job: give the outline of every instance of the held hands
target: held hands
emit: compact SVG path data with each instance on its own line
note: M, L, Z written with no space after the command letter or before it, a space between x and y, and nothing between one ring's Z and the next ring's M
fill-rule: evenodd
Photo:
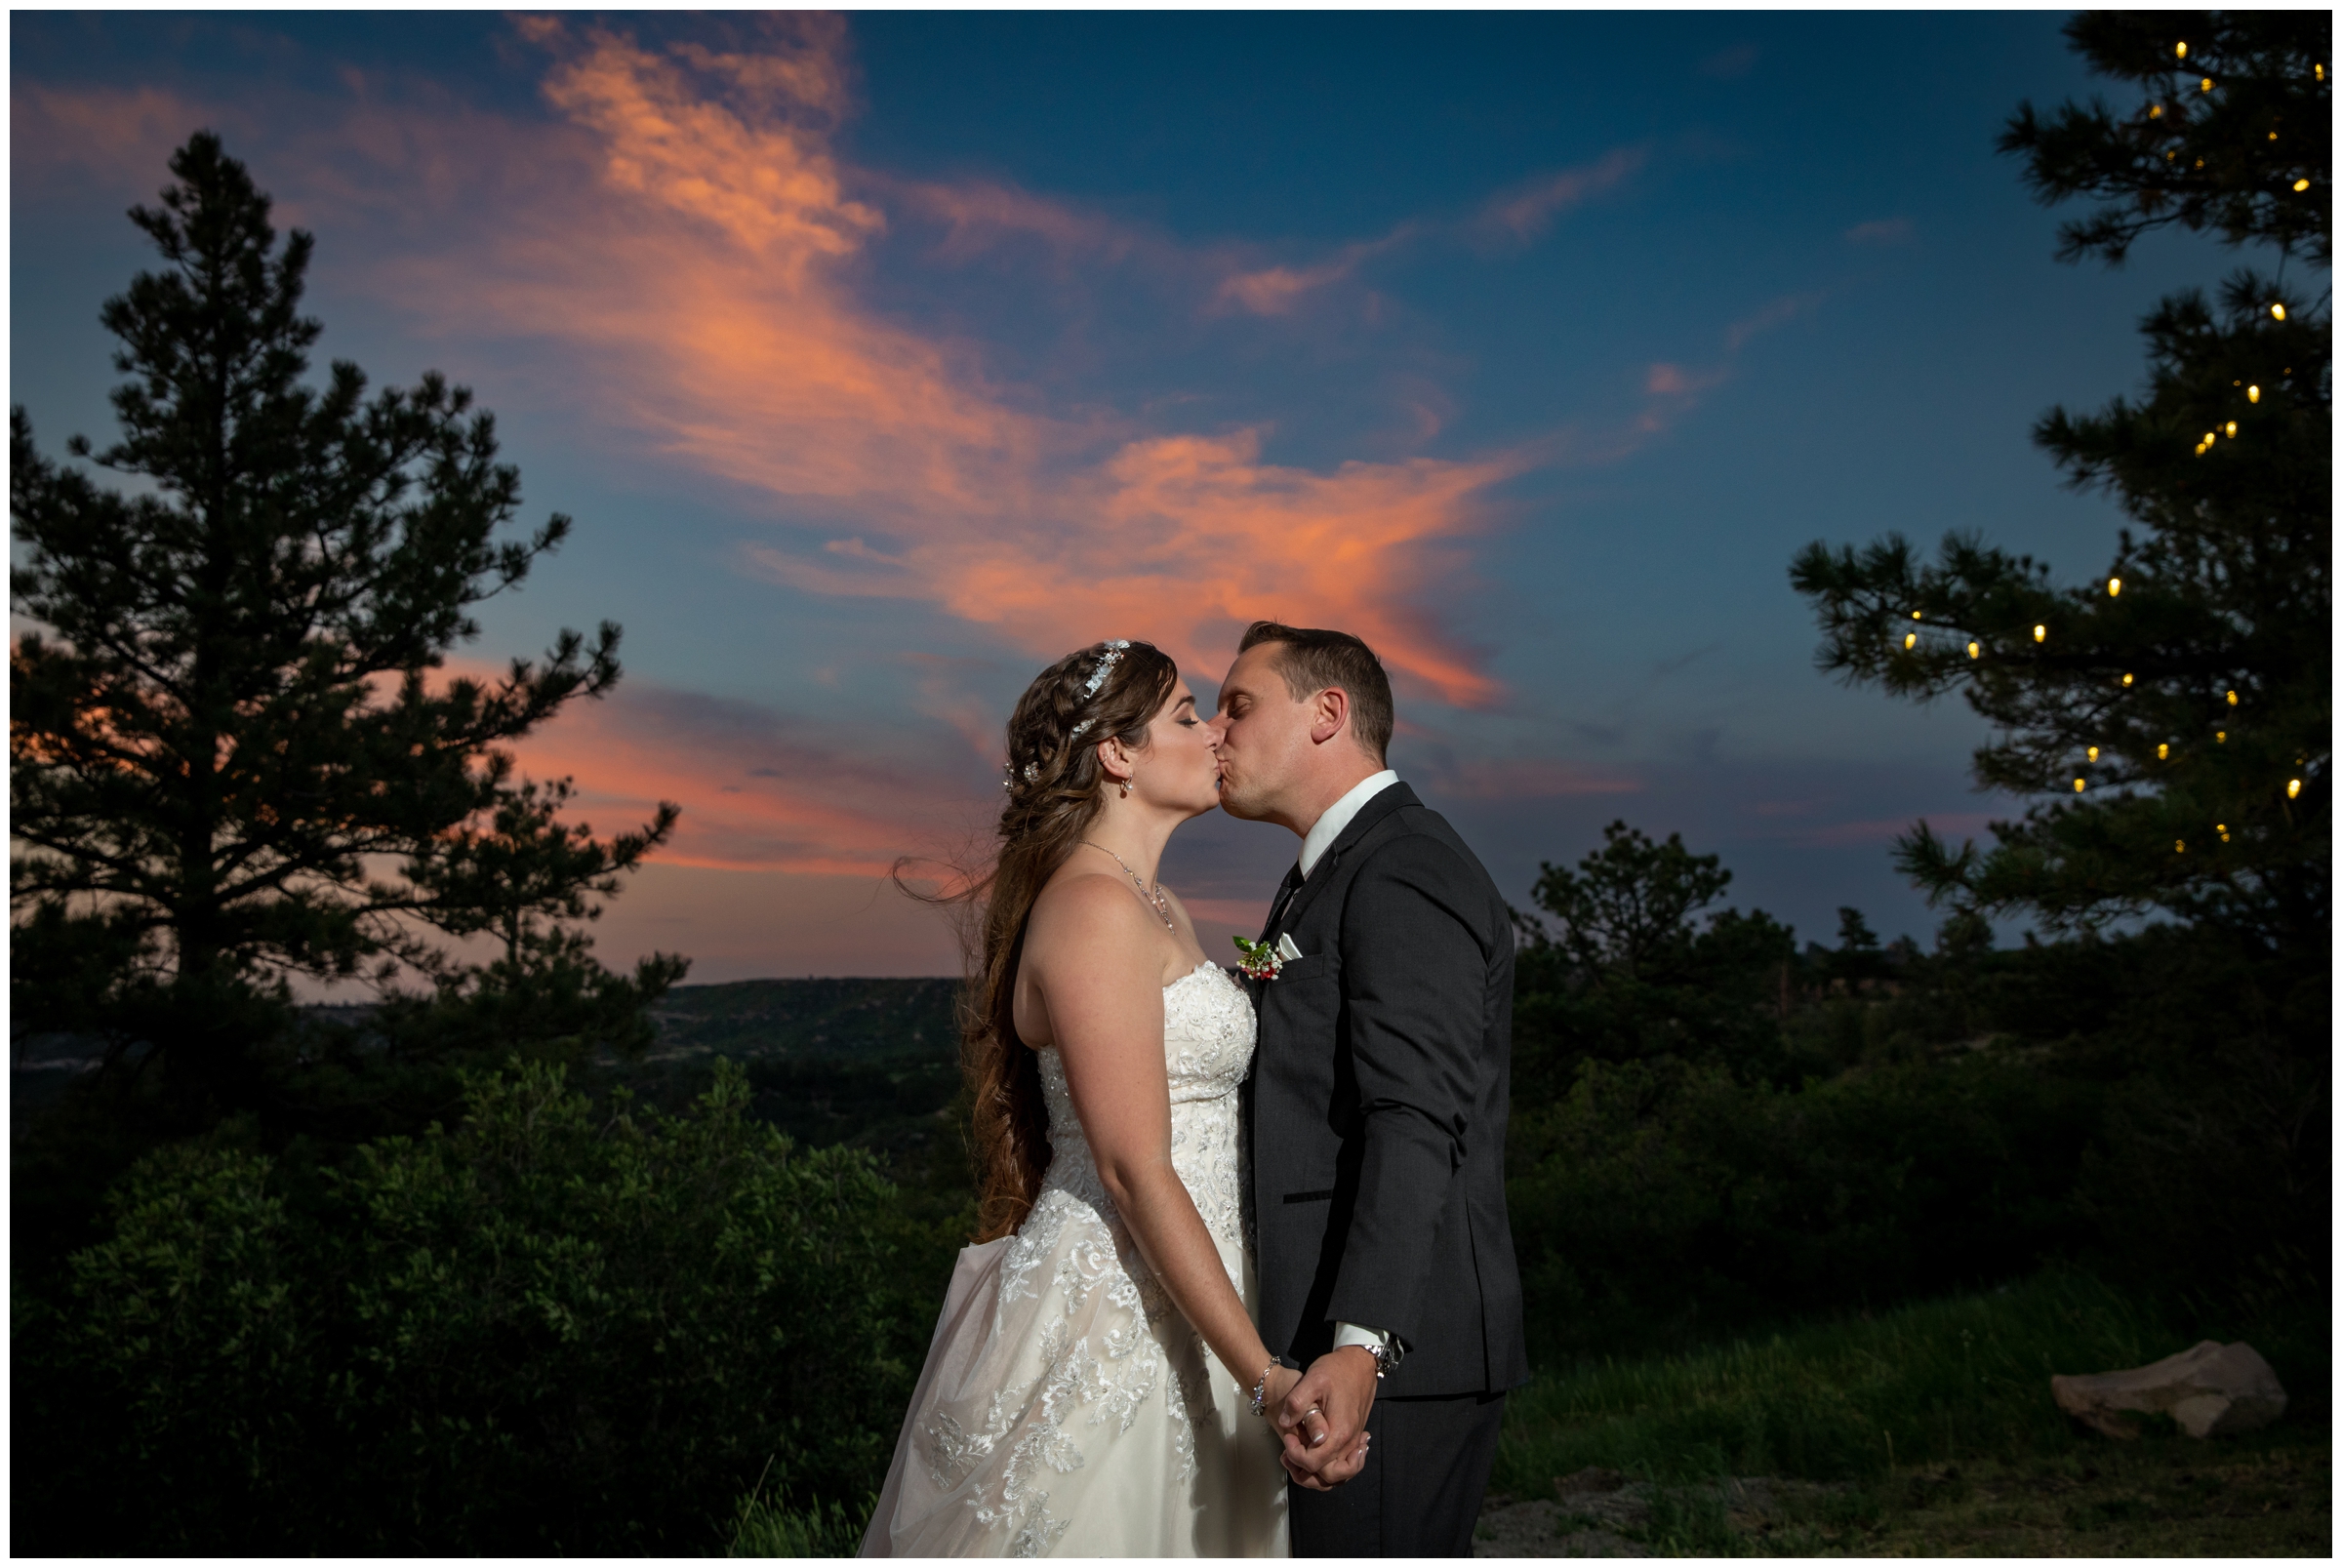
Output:
M1281 1460L1292 1481L1311 1490L1327 1491L1353 1478L1363 1468L1371 1436L1365 1427L1378 1384L1376 1358L1363 1347L1342 1347L1316 1359L1272 1408L1275 1427L1283 1441Z

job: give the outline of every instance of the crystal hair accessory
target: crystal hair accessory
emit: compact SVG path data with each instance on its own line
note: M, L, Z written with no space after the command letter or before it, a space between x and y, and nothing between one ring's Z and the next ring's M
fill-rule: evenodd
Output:
M1084 689L1084 700L1093 699L1109 678L1113 667L1119 662L1122 652L1131 647L1128 639L1116 639L1107 643L1105 652L1089 677Z

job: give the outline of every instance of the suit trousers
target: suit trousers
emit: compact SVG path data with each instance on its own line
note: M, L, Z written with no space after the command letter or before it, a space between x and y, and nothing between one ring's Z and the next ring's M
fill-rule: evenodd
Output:
M1377 1398L1368 1415L1367 1429L1373 1434L1366 1464L1356 1477L1327 1493L1288 1484L1290 1540L1294 1555L1308 1557L1472 1556L1474 1534L1496 1450L1506 1396L1501 1392L1429 1398Z

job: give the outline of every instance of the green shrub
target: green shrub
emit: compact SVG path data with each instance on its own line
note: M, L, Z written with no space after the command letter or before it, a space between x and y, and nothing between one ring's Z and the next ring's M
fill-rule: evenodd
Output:
M235 1148L188 1145L157 1151L116 1186L106 1239L75 1256L60 1298L16 1304L20 1407L61 1437L18 1471L20 1544L47 1552L699 1553L725 1541L737 1501L767 1468L776 1505L807 1511L876 1489L931 1320L897 1276L907 1227L867 1154L804 1149L743 1115L748 1089L738 1070L720 1066L714 1088L685 1116L600 1114L552 1068L531 1065L468 1083L468 1116L458 1129L362 1146L352 1163L297 1190L272 1161ZM126 1477L136 1477L137 1508L113 1502Z
M2096 1110L2095 1092L2006 1053L1979 1052L1957 1058L1876 1065L1795 1090L1740 1081L1724 1068L1668 1063L1582 1064L1569 1095L1553 1105L1516 1109L1511 1134L1508 1201L1535 1335L1547 1352L1657 1347L1837 1306L1889 1301L2007 1277L2070 1251L2082 1234L2068 1199Z

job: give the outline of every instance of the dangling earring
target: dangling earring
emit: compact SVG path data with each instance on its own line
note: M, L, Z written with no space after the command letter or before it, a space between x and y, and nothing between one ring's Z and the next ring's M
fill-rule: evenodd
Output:
M1130 791L1130 782L1127 778L1119 781L1121 798L1128 798Z

